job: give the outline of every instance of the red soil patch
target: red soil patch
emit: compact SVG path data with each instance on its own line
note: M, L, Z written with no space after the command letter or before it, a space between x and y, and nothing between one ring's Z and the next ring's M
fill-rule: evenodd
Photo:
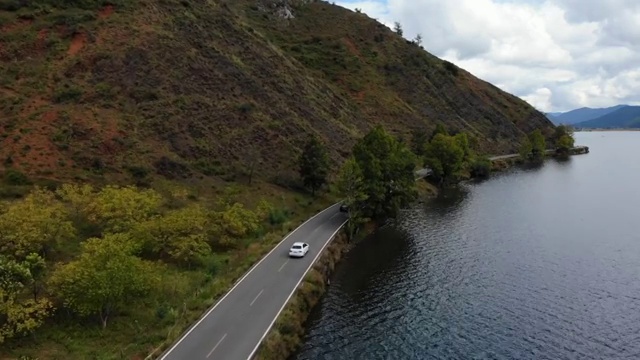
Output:
M362 58L361 54L357 48L354 42L349 38L344 38L342 39L350 53L355 56L362 60Z
M106 18L110 16L114 11L114 9L113 5L108 5L103 8L103 9L99 11L98 16L99 14L99 18Z
M86 42L86 35L83 33L75 33L73 37L71 44L67 53L72 56L77 54L84 46Z
M49 111L43 114L42 121L47 124L51 124L57 120L58 116L57 111Z
M32 24L34 20L28 19L21 19L17 21L3 26L0 26L0 32L9 32L23 28L28 26Z
M38 32L37 37L37 39L40 41L45 40L47 36L48 32L48 29L42 29Z
M356 92L353 97L357 100L360 101L364 100L365 96L365 91L358 91L360 92Z

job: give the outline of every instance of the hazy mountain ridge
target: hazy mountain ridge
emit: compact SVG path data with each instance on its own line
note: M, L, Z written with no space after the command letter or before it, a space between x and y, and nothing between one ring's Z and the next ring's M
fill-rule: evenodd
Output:
M550 119L556 124L561 124L570 125L598 118L600 117L616 111L628 105L617 105L612 107L602 108L593 108L585 107L573 110L566 112L547 113L547 115L550 115Z
M640 128L640 106L624 106L615 111L594 119L577 123L573 126L580 128Z

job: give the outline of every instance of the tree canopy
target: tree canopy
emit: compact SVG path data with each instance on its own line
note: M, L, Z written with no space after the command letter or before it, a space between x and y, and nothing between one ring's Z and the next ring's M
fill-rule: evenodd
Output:
M546 154L546 141L543 134L542 134L541 130L537 129L530 133L527 137L523 139L520 146L519 153L522 159L526 161L537 162L543 161Z
M314 136L311 136L306 143L300 156L299 161L299 173L303 181L304 186L310 189L313 194L323 186L326 182L329 169L329 158L325 147L318 137Z
M458 173L462 168L465 158L465 149L461 148L466 145L468 150L468 143L465 142L466 137L462 138L459 133L456 137L438 133L434 137L426 146L425 157L425 164L431 168L435 177L439 179L443 183L447 183L454 179Z
M83 243L79 258L56 269L51 278L51 283L55 292L63 301L65 305L80 315L86 316L99 315L103 327L107 326L108 319L112 314L121 310L148 293L151 289L154 275L153 266L149 263L135 256L138 249L136 244L125 234L110 234L101 239L96 238L89 239Z
M362 173L363 179L363 188L367 198L362 209L364 216L372 218L385 217L394 217L400 207L406 206L416 195L414 171L415 167L415 157L407 147L385 131L380 125L370 131L366 136L356 143L353 150L354 159Z

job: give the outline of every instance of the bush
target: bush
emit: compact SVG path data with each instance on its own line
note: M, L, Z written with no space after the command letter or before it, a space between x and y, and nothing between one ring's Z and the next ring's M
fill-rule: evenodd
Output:
M289 216L288 212L286 209L276 208L278 209L273 209L269 212L269 216L268 216L270 224L273 225L279 225L284 223L288 220Z
M481 158L474 158L470 164L470 173L473 178L485 178L490 176L491 168L491 162L488 158L485 157Z
M69 102L76 101L80 99L82 95L82 90L73 86L65 85L64 88L58 90L54 95L54 101L57 103Z
M6 183L10 185L30 185L32 182L28 179L26 175L16 170L11 169L6 172L6 173L4 177Z

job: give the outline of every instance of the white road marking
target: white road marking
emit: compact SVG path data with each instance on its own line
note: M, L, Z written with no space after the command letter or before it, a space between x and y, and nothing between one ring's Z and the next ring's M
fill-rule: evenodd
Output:
M279 269L278 272L280 272L289 261L288 259Z
M216 309L218 305L224 301L228 295L232 293L236 287L240 285L244 279L248 277L255 269L277 249L281 247L282 244L299 229L309 222L327 211L332 209L342 202L337 202L316 214L301 224L295 229L288 234L275 246L263 257L246 272L233 286L222 298L217 301L215 305L210 308L187 332L183 334L181 338L171 346L171 348L165 352L159 360L165 360L173 350L181 344L184 339L188 337L190 333Z
M262 289L250 304L251 307L262 293L263 293L264 289Z
M344 226L348 220L345 220L329 238L319 250L314 258L307 268L298 282L294 288L290 293L285 302L281 307L276 315L276 316L263 334L261 338L248 357L247 360L251 360L262 342L273 326L275 322L289 301L300 285L306 275L316 262L323 251L326 247L340 230Z
M208 359L211 355L220 344L225 338L226 338L227 334L226 332L221 339L220 339L209 353L207 356Z

